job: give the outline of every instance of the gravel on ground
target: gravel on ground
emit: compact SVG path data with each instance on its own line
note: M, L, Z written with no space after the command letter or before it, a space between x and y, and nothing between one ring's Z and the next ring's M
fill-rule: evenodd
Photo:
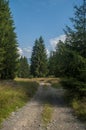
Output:
M12 113L9 118L4 121L2 125L4 126L0 129L1 130L86 130L85 124L79 121L76 116L74 116L72 109L68 107L64 101L63 97L64 93L64 90L60 88L58 89L57 90L51 87L50 84L45 85L44 83L40 83L40 87L39 87L37 92L35 96L30 100L32 101L29 102L23 107L15 112L12 112ZM44 126L42 120L42 113L44 104L47 104L45 103L51 104L53 107L52 119L51 120L47 125L46 128Z

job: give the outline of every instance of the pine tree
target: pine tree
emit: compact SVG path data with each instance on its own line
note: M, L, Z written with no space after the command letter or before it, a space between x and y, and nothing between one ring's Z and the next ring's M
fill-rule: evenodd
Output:
M73 92L73 96L76 96L77 94L77 98L79 96L81 98L85 96L86 94L86 0L83 0L83 4L82 5L78 7L77 6L73 7L75 8L74 18L72 18L70 19L73 24L73 28L71 30L71 28L67 26L65 33L66 33L66 41L64 43L63 51L61 51L62 49L60 48L62 47L60 43L59 45L61 46L56 45L59 47L56 51L57 51L57 54L60 54L60 58L58 58L58 63L60 63L59 65L61 66L60 69L65 68L63 72L63 73L68 79L63 82L65 86L70 92L71 95Z
M68 59L71 61L68 64L68 65L71 75L72 76L77 78L77 76L79 80L86 81L86 77L85 79L86 75L86 0L83 0L83 4L80 6L79 7L75 6L74 9L75 9L74 18L72 18L70 19L73 24L73 29L71 29L71 28L67 26L67 28L65 32L66 34L66 38L67 36L65 44L69 54L67 59ZM68 73L68 68L67 71ZM70 59L69 58L70 56ZM67 64L66 65L67 67Z
M44 42L42 37L40 37L38 41L37 39L35 42L35 44L33 48L31 59L31 74L36 77L42 77L46 76L47 72L47 56L45 47Z
M18 77L23 78L28 78L30 74L30 70L28 62L26 57L21 57L19 60L18 75L17 73Z
M74 8L75 10L74 15L75 13L74 18L71 18L71 22L73 23L73 27L71 30L71 28L67 26L67 27L65 31L66 35L66 40L63 44L60 40L58 43L56 47L56 51L54 53L55 57L54 55L55 65L54 64L55 68L55 76L63 75L70 76L76 78L78 78L78 80L85 81L86 81L86 51L86 0L83 0L83 4L79 7L75 6Z
M6 0L0 0L0 50L2 50L1 53L0 58L2 59L1 64L2 62L3 69L1 69L0 73L0 78L3 79L13 79L15 77L16 71L18 54L17 51L18 53L17 46L18 46L16 38L16 33L14 32L15 28L14 25L14 21L13 21L11 12L9 6L9 2ZM1 65L0 67L1 68Z
M67 45L68 43L70 47L74 50L78 52L78 54L82 55L81 56L86 58L86 0L83 0L83 4L79 7L75 6L74 9L75 9L74 18L70 18L70 19L73 24L74 29L71 29L71 28L67 26L66 30L65 32L67 37L66 41Z

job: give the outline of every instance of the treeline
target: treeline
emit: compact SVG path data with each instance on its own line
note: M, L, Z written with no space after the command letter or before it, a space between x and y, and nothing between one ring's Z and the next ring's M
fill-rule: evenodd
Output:
M31 66L28 62L27 58L24 56L20 56L18 50L17 36L15 32L15 28L14 23L11 12L9 6L9 1L7 0L0 0L0 79L13 79L17 76L18 77L24 78L33 77L43 77L47 75L47 58L46 51L43 39L41 36L38 41L37 39L33 48L33 50L31 60Z
M83 0L83 4L80 6L79 7L75 6L74 9L75 9L74 18L70 18L70 19L73 24L73 28L66 26L65 32L66 38L65 42L59 41L59 42L56 47L56 49L53 53L52 51L49 60L49 74L51 75L55 75L57 77L66 77L66 79L62 81L62 84L69 90L70 94L70 95L75 96L79 96L80 98L86 96L86 0Z
M69 90L72 91L79 93L79 95L83 95L83 97L86 93L86 0L83 0L83 4L82 5L78 7L76 6L74 7L75 11L74 18L70 19L73 24L73 28L72 29L66 25L66 29L64 30L66 37L66 38L65 42L59 41L59 43L57 43L55 51L51 51L49 59L47 56L46 50L43 38L39 36L39 39L36 39L33 47L30 64L28 64L28 61L26 57L20 57L18 53L18 46L17 39L15 31L14 23L11 12L10 13L9 2L6 0L0 0L0 79L13 79L17 76L18 77L24 78L33 77L45 77L49 76L58 77L66 77L67 80L64 80L63 83ZM66 86L71 86L69 87Z
M18 53L16 52L18 52L17 48L18 44L16 38L16 34L14 30L15 30L14 24L14 20L13 22L11 11L10 13L9 2L6 0L0 0L0 79L13 79L15 77L16 73L17 66L16 66L18 59L17 61L18 57Z
M42 37L38 38L40 39L36 39L34 44L31 57L31 61L28 61L30 62L29 64L27 59L27 58L22 56L19 58L18 63L18 67L17 76L21 78L26 78L41 77L46 77L48 73L48 62L46 50L44 42Z
M21 56L18 61L18 63L17 76L20 78L29 78L30 76L30 64L29 66L28 61L26 57L23 57Z

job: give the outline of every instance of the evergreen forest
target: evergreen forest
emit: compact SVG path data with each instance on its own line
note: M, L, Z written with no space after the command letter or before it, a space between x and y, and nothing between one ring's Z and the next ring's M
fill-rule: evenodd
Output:
M32 52L31 58L31 62L29 64L27 58L24 56L20 56L18 50L17 34L15 32L15 27L13 17L11 11L9 7L9 1L5 0L0 0L0 80L16 79L14 78L16 77L23 78L42 77L46 77L44 78L51 77L59 77L63 80L61 80L61 84L66 88L71 96L80 99L86 99L86 49L86 0L83 0L83 4L78 7L79 6L74 6L74 17L69 19L71 22L73 27L72 28L68 26L64 27L64 32L66 36L66 38L64 42L60 40L57 44L55 50L50 52L50 56L48 57L47 55L46 48L43 37L41 36L35 40Z

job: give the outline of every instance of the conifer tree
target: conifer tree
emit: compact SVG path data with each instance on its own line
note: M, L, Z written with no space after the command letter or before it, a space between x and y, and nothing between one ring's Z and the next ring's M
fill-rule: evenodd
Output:
M77 6L73 7L75 8L74 18L71 18L71 22L73 23L73 27L71 30L71 28L67 26L65 33L66 35L66 39L64 43L60 42L58 43L56 48L54 60L56 61L55 64L55 76L59 76L57 75L60 74L60 76L66 76L67 80L63 81L64 86L71 92L69 93L74 95L72 96L76 96L77 94L77 98L79 96L80 98L86 96L86 0L83 0L83 4L82 5L78 7Z
M45 47L44 42L42 37L40 37L38 41L37 39L35 42L35 44L33 48L31 59L31 74L36 77L42 77L46 76L47 72L47 56Z
M71 28L67 26L66 30L65 32L67 37L66 42L71 48L73 50L79 52L77 53L81 55L81 56L86 58L86 0L83 0L83 4L80 6L79 7L75 6L74 9L75 9L74 18L70 18L70 19L73 24L73 27L75 28L71 29Z
M70 19L73 24L73 28L71 28L67 26L65 31L66 37L66 39L64 43L63 44L60 40L58 43L56 47L56 50L54 54L55 55L57 56L54 56L55 64L55 76L62 75L60 76L65 75L71 77L77 78L77 79L82 81L86 81L86 51L86 0L83 0L83 1L82 5L78 7L76 6L74 7L75 11L74 14L74 18L72 18Z
M30 74L30 70L28 62L26 57L21 57L19 60L18 72L17 76L18 74L18 77L23 78L28 78Z
M53 76L55 76L56 66L56 54L53 50L52 52L51 50L48 62L48 71L49 69L48 75Z
M15 77L16 71L17 65L16 67L17 63L18 54L17 51L18 53L17 46L18 46L16 38L16 34L14 30L15 30L14 23L13 18L12 20L12 15L9 7L9 3L8 0L0 0L0 50L3 50L0 53L1 53L0 56L1 61L0 61L3 67L3 69L0 65L0 78L3 79L13 79Z
M67 59L68 59L71 61L68 64L69 69L70 71L70 75L77 78L82 81L86 81L86 77L85 79L86 75L86 0L83 0L83 1L82 5L78 7L77 6L73 7L75 8L74 18L72 18L70 19L73 24L73 29L71 29L71 28L67 26L67 28L65 32L66 34L66 38L67 36L65 44L67 49L69 50L67 51L69 54ZM70 56L70 59L69 58ZM66 65L67 67L67 64Z

